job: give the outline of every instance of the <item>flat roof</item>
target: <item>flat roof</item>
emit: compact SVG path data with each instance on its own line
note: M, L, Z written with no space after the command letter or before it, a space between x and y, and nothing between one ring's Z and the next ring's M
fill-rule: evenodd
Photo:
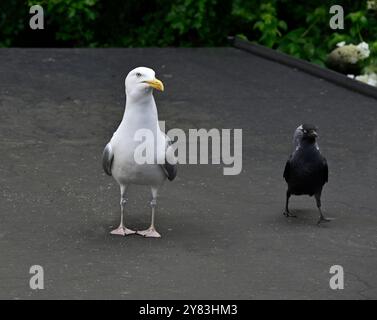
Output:
M0 177L1 181L0 222L0 248L2 263L0 267L0 298L54 298L197 299L352 299L377 298L377 218L376 211L377 107L376 100L295 69L234 48L107 49L0 49L0 100L1 110ZM169 128L243 128L243 172L237 176L224 176L222 165L180 165L177 180L165 184L159 200L156 221L163 238L157 240L138 237L113 237L108 232L119 223L119 190L115 181L102 172L101 153L121 119L124 108L124 78L131 69L140 65L152 67L165 85L165 92L155 94L160 117ZM286 186L282 176L285 163L291 150L293 130L303 122L314 122L320 129L320 146L329 163L330 179L324 190L322 202L325 214L337 220L317 228L317 212L313 197L294 197L290 204L298 218L287 220L283 215ZM130 227L148 227L150 189L130 186L127 219ZM46 290L35 292L28 289L30 266L36 264L45 267ZM343 265L346 276L346 290L332 291L329 287L331 265Z

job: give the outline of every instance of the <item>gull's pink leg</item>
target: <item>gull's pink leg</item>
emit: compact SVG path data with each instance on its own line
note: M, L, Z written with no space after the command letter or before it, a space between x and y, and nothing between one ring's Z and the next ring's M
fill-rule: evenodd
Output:
M157 188L153 188L152 186L152 197L153 197L150 203L152 212L151 215L151 225L147 230L139 231L135 232L139 235L149 238L161 238L161 235L156 231L155 226L155 211L157 204Z
M137 233L136 232L130 229L126 228L123 221L124 219L124 210L127 202L126 193L127 187L123 186L121 186L121 199L120 203L121 209L121 217L120 224L118 228L110 232L113 235L117 235L124 236L129 235Z

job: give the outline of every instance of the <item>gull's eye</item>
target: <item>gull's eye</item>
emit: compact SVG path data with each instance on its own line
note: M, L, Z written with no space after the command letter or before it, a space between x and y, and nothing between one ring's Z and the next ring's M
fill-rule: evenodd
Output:
M141 73L137 72L136 75L136 77L140 78L142 75Z

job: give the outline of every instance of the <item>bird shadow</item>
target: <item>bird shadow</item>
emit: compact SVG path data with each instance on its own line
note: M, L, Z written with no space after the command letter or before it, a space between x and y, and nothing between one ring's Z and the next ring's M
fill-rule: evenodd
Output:
M293 209L295 210L290 210L290 213L296 217L284 217L282 214L282 218L288 223L294 225L315 225L317 226L317 223L319 218L318 211L314 210L306 209ZM322 227L326 227L329 223L323 223L319 225L318 226Z

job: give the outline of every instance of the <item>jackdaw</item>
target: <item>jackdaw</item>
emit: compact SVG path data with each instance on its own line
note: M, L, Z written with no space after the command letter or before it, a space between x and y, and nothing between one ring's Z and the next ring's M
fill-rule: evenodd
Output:
M320 215L318 223L331 221L333 219L325 218L321 210L321 195L323 187L328 181L328 167L326 159L322 155L316 140L318 136L318 130L316 126L309 124L303 124L297 128L294 135L293 143L295 149L287 161L284 172L284 177L288 185L286 196L286 205L284 215L287 217L297 217L291 214L288 207L291 195L304 195L315 196L316 202Z

